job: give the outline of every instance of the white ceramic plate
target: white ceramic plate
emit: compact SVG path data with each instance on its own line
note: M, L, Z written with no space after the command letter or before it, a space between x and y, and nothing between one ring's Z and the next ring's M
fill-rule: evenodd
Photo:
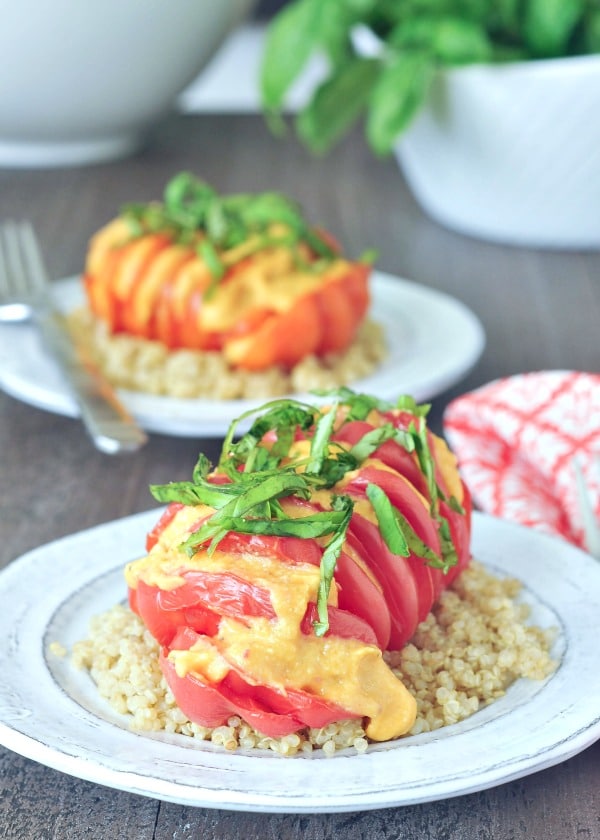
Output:
M423 402L452 385L467 373L479 358L485 343L484 331L477 317L461 302L440 292L389 275L375 273L372 283L372 317L384 326L389 346L389 354L384 364L372 375L352 384L355 389L392 400L406 392ZM0 324L0 387L11 395L37 407L68 416L77 417L77 408L56 367L43 351L40 338L33 327L28 325ZM235 400L181 399L148 395L129 391L119 391L123 401L145 430L176 436L223 436L232 419L265 400ZM79 278L70 278L55 284L56 301L63 310L70 310L82 302L83 294Z
M521 578L535 624L559 628L554 654L560 663L555 673L545 681L518 680L503 698L460 723L434 732L372 747L363 756L346 751L328 759L319 756L283 758L267 752L228 753L184 736L136 734L128 730L126 720L111 710L97 694L89 676L48 651L54 640L67 646L86 635L89 618L124 598L123 564L139 555L145 534L159 515L154 510L78 533L27 553L0 574L0 637L0 743L18 753L71 775L126 791L195 806L266 812L341 812L413 804L479 791L542 769L573 756L600 738L600 670L597 666L597 607L600 588L600 564L579 550L516 525L481 515L474 516L474 555L496 572Z

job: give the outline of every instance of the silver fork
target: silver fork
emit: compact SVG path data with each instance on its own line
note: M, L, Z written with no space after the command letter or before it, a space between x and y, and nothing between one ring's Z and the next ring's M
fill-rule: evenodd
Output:
M57 363L78 405L82 420L96 447L104 453L112 454L134 451L147 442L147 436L137 425L99 371L75 346L64 323L64 316L54 305L44 264L32 226L27 222L18 223L11 221L0 226L0 322L15 322L31 319L39 329L46 349Z

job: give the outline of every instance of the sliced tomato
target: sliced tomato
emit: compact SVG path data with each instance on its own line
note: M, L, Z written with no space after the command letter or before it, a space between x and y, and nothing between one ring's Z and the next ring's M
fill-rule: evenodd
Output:
M283 692L266 685L252 685L245 681L238 672L231 670L225 678L222 684L225 689L234 688L238 697L248 695L279 714L297 718L300 722L300 728L306 726L318 728L343 719L356 718L360 716L304 690L292 688L286 688Z
M218 614L230 617L260 616L272 619L276 617L268 590L258 586L231 572L210 572L199 570L183 569L179 575L186 581L176 589L160 590L160 607L165 610L202 605Z
M314 296L321 323L321 339L316 348L317 355L324 355L328 353L339 353L348 347L354 339L358 325L364 315L363 311L357 315L352 298L347 295L346 287L347 283L346 278L341 278L324 285Z
M129 603L131 608L142 620L153 637L162 645L170 644L178 630L185 627L193 628L196 632L211 636L217 632L220 619L219 615L202 605L198 605L165 610L162 606L160 600L162 590L155 586L150 586L143 581L139 581L136 588L129 588Z
M360 469L356 475L346 487L347 493L365 496L368 485L373 484L378 486L385 492L392 504L406 519L419 538L436 554L440 554L440 546L437 526L431 516L429 511L417 494L414 487L404 478L389 471L367 466Z
M313 565L319 565L322 557L322 550L316 540L293 537L284 537L265 535L242 534L235 532L229 532L219 543L218 550L230 553L238 554L242 553L276 558L289 563L305 563Z
M350 530L364 547L364 558L381 584L391 619L390 637L387 649L398 650L412 637L418 623L419 609L419 598L414 576L406 559L392 554L386 545L377 526L356 512L352 516Z
M162 644L168 644L177 628L187 624L196 631L212 635L215 631L221 616L243 619L247 617L260 616L270 619L276 618L268 590L257 586L230 572L211 573L197 570L185 569L179 573L184 580L183 584L173 589L161 589L139 580L137 587L136 610L154 637Z
M305 691L294 689L280 691L268 686L253 685L233 668L220 683L209 684L193 673L179 678L172 662L167 658L168 649L163 648L161 656L161 668L179 707L191 720L208 727L214 727L225 723L231 715L235 714L269 737L278 737L295 732L306 726L321 727L338 720L358 716ZM180 631L174 639L171 649L185 650L190 648L199 637L188 628Z
M470 541L470 517L454 510L445 502L440 502L440 513L448 522L451 538L458 556L458 563L449 569L445 576L445 585L447 586L467 567L471 560ZM463 506L466 510L470 510L470 498L465 487L464 491Z
M380 647L376 634L370 624L349 611L328 605L328 616L329 628L325 636L336 636L346 639L355 639L369 645ZM303 634L310 635L314 633L314 622L318 621L318 612L316 603L312 602L308 604L307 610L300 626Z
M377 458L408 480L423 496L427 497L427 489L426 482L414 457L395 441L389 440L379 446L372 455ZM366 421L350 421L342 426L334 437L335 440L342 441L352 446L356 445L367 433L377 428Z
M202 726L213 728L225 724L231 716L237 715L265 735L276 738L293 733L302 728L302 722L292 715L285 715L270 711L263 705L249 696L240 697L230 690L223 690L222 684L215 685L204 682L191 672L181 678L177 673L175 667L163 652L160 658L161 669L180 709L190 720Z
M238 338L233 338L225 341L223 352L228 362L234 366L256 371L280 364L286 367L291 367L310 354L315 352L320 342L321 334L321 326L317 304L313 296L307 295L298 299L288 311L274 314L263 322L256 331Z
M338 599L339 607L351 613L365 621L372 629L380 649L385 650L389 644L391 629L391 618L387 602L381 586L359 565L352 558L348 553L342 551L338 559L334 576L336 582L339 586ZM352 534L348 534L348 539L357 550L358 539ZM366 562L367 568L371 567Z

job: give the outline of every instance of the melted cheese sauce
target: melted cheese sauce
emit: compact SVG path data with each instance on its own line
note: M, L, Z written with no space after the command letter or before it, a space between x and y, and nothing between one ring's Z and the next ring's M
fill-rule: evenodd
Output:
M435 451L435 458L437 462L441 473L446 483L448 491L460 504L463 501L464 493L457 466L457 460L454 454L449 448L444 440L436 436L433 436Z
M349 270L349 262L340 259L331 264L324 273L302 271L295 266L292 253L288 249L274 248L254 255L249 263L242 270L220 284L217 293L204 300L200 314L200 323L205 330L218 332L230 330L245 314L258 310L281 313L289 311L298 299L320 288L323 284L343 275Z
M239 246L221 254L223 262L235 270L217 286L215 293L203 300L198 314L200 326L208 332L228 332L251 312L264 311L280 313L290 311L298 299L348 272L351 263L341 258L333 260L322 273L307 271L298 266L290 249L281 245L253 252L257 239L252 237ZM86 263L86 273L92 276L101 274L109 253L117 248L127 248L127 253L115 282L116 295L123 300L129 296L134 278L147 268L146 263L156 237L150 234L132 240L130 227L124 219L116 218L96 233L90 241ZM207 267L192 248L185 248L186 253L192 258L189 264L174 272L165 271L161 265L157 270L163 282L174 278L176 292L172 297L187 305L187 280L193 277L200 281L199 286L203 291L211 280ZM251 258L236 272L236 262L247 256ZM286 233L274 226L271 235Z
M147 556L127 566L125 574L128 585L134 588L139 580L164 589L172 589L184 582L180 575L182 568L212 571L229 571L269 591L276 620L259 617L247 617L243 622L227 617L221 618L218 634L211 638L203 637L187 651L170 651L169 656L180 676L192 673L209 682L219 682L231 668L240 671L250 683L270 685L282 691L292 688L303 690L339 706L352 714L368 718L367 735L375 740L387 740L405 733L414 723L417 703L384 662L379 648L354 640L330 635L322 638L301 633L300 625L309 602L316 602L320 577L319 567L311 564L285 564L276 559L257 555L231 554L217 550L210 556L201 550L189 559L178 547L198 522L213 510L200 506L182 508L161 534L158 542ZM337 592L334 585L330 593L330 604L337 605Z

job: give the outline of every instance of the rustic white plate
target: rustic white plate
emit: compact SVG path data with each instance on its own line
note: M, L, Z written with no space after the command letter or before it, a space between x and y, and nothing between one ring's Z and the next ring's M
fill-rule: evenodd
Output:
M376 272L372 282L372 317L384 326L390 352L384 364L373 375L353 383L354 389L394 400L401 393L411 394L419 401L427 400L454 384L468 372L481 355L485 342L484 330L475 315L461 302L447 295L412 282ZM73 417L77 416L77 407L52 360L44 354L40 338L33 327L28 325L0 324L0 387L11 395L39 408ZM181 399L155 396L129 391L119 391L123 401L145 430L175 436L223 436L232 420L265 400L235 400ZM83 295L79 278L70 278L55 284L56 301L63 310L70 310L83 301Z
M78 533L27 553L0 573L0 637L0 743L17 753L69 774L118 789L187 805L249 811L306 813L355 811L432 801L480 790L544 769L577 754L600 737L600 669L598 665L597 616L600 593L600 563L569 545L513 524L480 515L474 517L474 555L496 572L521 578L534 623L559 628L554 654L560 663L555 673L545 681L518 680L503 698L459 724L430 733L372 747L363 756L348 751L327 759L319 756L284 758L265 752L228 753L182 736L134 733L128 730L126 719L111 711L97 694L89 676L48 651L52 641L68 645L86 635L89 618L125 597L122 565L139 555L146 531L155 523L158 513L154 510Z

